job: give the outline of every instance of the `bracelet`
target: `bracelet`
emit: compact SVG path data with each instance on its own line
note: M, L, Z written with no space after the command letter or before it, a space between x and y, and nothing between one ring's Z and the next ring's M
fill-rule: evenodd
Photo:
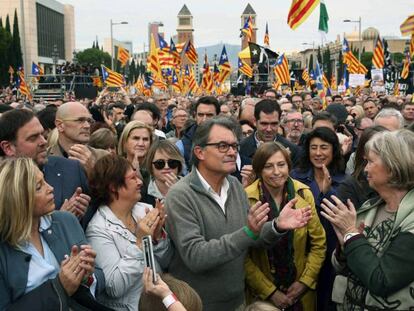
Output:
M251 238L254 240L257 240L259 237L260 236L256 234L252 231L251 230L251 229L246 226L244 226L243 229L246 234Z
M178 301L178 300L174 293L171 293L165 297L162 301L166 309L167 309L173 304Z

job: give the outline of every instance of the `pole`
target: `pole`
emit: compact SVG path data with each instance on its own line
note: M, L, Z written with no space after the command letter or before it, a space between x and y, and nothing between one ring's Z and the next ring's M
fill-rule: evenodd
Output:
M110 34L111 50L111 70L114 70L114 54L113 37L113 26L112 19L110 19Z
M359 25L359 52L358 54L359 60L361 63L361 57L362 47L362 43L361 28L361 18L360 16L358 21Z
M20 10L21 14L20 18L21 24L22 25L20 33L21 33L21 38L23 57L23 64L24 72L25 76L27 76L29 68L27 60L29 58L27 58L26 41L25 25L24 8L24 1L22 0L20 0ZM17 70L19 68L15 68L17 72Z

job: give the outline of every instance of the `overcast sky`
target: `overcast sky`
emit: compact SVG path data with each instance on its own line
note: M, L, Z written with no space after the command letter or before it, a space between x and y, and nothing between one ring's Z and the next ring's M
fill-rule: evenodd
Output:
M178 1L174 0L153 0L149 1L127 0L58 0L64 3L73 4L75 11L76 50L91 47L93 41L97 35L101 46L105 38L110 38L110 18L115 22L128 21L128 25L114 26L114 38L121 40L128 40L133 42L134 52L142 51L144 42L147 44L147 33L148 23L152 21L162 21L164 25L163 29L168 39L176 34L177 20L177 14L185 3L193 15L193 20L195 44L198 47L222 43L240 44L239 34L240 22L240 17L247 4L251 4L257 15L258 43L262 45L266 22L268 22L271 48L277 51L285 51L300 50L304 48L303 43L320 43L321 37L318 31L319 10L318 6L309 18L293 32L288 26L286 22L291 0L253 0L249 1L231 0L211 0L207 1L195 0ZM357 20L360 15L362 19L362 31L368 27L376 27L380 32L381 36L400 36L399 26L410 14L414 14L414 1L407 0L325 0L329 16L329 32L327 36L328 41L333 41L339 33L342 39L343 32L350 32L358 29L357 24L343 23L344 19Z

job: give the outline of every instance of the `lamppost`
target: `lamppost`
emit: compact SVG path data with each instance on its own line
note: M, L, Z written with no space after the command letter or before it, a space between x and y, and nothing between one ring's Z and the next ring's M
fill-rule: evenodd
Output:
M358 58L360 62L361 60L362 43L361 28L361 18L360 16L358 20L353 20L347 19L343 20L343 22L350 23L358 23L359 25L359 47Z
M122 22L112 22L112 18L110 21L110 32L111 50L111 69L114 70L114 53L113 36L113 26L116 25L127 24L129 23L124 21Z

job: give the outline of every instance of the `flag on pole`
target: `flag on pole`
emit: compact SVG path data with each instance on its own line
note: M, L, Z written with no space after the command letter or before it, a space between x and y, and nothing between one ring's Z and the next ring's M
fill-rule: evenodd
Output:
M219 83L220 70L219 69L217 65L218 64L214 64L213 69L213 78L214 82Z
M188 59L190 62L190 63L194 65L195 64L198 62L198 55L196 50L194 46L191 41L192 40L189 40L186 46L185 50L185 54Z
M18 71L18 73L20 82L19 85L19 90L21 94L26 96L29 100L32 98L29 87L28 86L25 80L24 73L24 72L25 71L22 70Z
M329 18L325 3L325 1L324 0L320 0L320 7L319 26L319 31L324 33L327 34L329 29L328 24Z
M344 38L342 52L343 50L343 63L347 65L347 69L349 73L356 74L366 74L368 71L366 67L358 60L352 52L349 47L348 41Z
M173 90L177 93L181 93L182 89L177 75L176 70L172 70L172 85L171 83Z
M270 45L270 41L268 29L268 24L266 21L266 28L264 38L264 44L265 46L269 46Z
M150 48L150 52L147 59L147 69L152 75L154 79L154 81L158 80L162 80L162 75L161 68L159 60L158 53L155 43L155 40L153 34L151 34Z
M161 36L158 32L158 39L159 45L159 49L165 52L169 52L170 50L169 46L168 45L168 44L163 37L164 36Z
M400 29L402 36L414 35L414 14L412 15L411 15L400 25Z
M383 44L379 36L378 36L374 50L372 60L372 62L376 69L383 69L385 63L384 54L384 49Z
M325 89L329 89L330 88L330 84L329 81L324 73L322 73L322 75L323 85Z
M229 61L227 52L225 46L223 45L222 53L221 54L219 63L220 73L218 80L218 81L220 84L222 83L230 76L231 72L231 66Z
M304 22L320 2L319 0L292 0L292 3L288 14L288 18L287 22L291 29L294 30Z
M286 54L282 54L278 59L275 66L274 70L279 82L282 84L290 84L290 76L287 58L285 55Z
M253 71L250 65L245 62L239 58L238 59L238 69L241 73L245 75L249 78L252 78L253 76Z
M406 56L404 62L403 68L401 74L401 78L403 79L407 79L409 75L410 60L410 56L409 53L406 53Z
M207 54L205 54L204 61L204 66L202 79L201 88L207 92L210 93L213 91L214 85L213 80L208 61Z
M121 87L125 86L125 81L124 77L120 74L116 72L111 70L103 65L102 66L102 73L103 79L106 85L106 86L113 87Z
M187 81L188 89L190 92L194 93L197 87L197 83L195 79L193 71L189 66L190 65L186 65L185 74L185 80Z
M309 87L311 83L310 84L311 80L308 69L306 68L305 68L302 73L302 78L305 82L307 87Z
M399 83L399 82L397 79L394 84L394 88L393 93L394 96L400 96Z
M322 99L324 108L325 108L326 104L326 101L323 82L323 73L320 67L318 60L316 58L316 61L315 78L318 94L318 96Z
M331 86L331 89L336 91L337 89L337 82L334 74L332 74L330 86Z
M33 62L32 63L32 75L36 76L40 76L44 75L44 72L42 68L37 64Z
M169 52L173 59L173 63L174 67L179 67L181 64L181 59L180 55L177 50L176 46L172 38L170 40L170 47Z
M253 25L252 18L250 15L249 17L246 21L241 31L240 37L246 36L248 42L252 40L251 39L253 34Z
M121 65L121 67L125 67L130 57L129 52L129 51L121 46L118 46L118 55L117 59L120 61Z
M411 38L409 48L410 58L414 57L414 34L410 36L412 37Z

